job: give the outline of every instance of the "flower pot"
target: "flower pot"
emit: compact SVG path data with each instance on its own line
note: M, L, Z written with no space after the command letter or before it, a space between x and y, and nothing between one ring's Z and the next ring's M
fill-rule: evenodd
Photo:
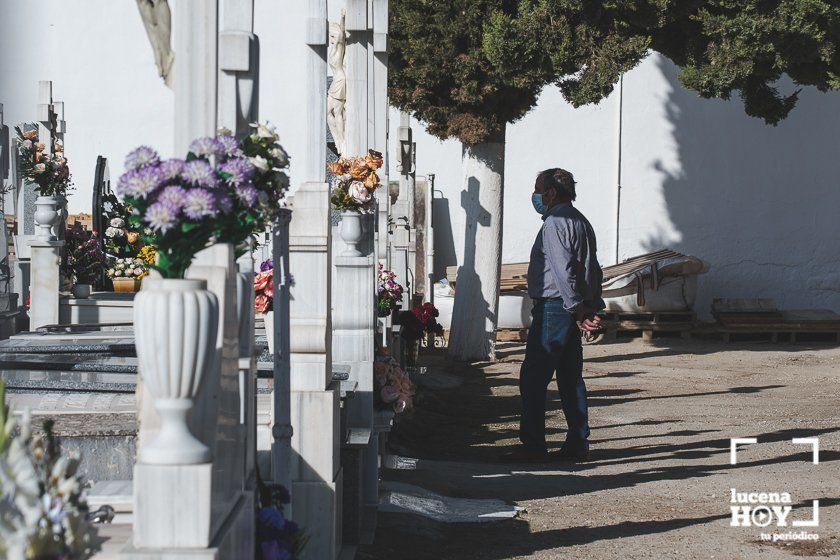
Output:
M72 288L72 293L75 298L80 299L84 299L89 297L93 287L89 284L75 284Z
M58 198L54 196L38 196L35 202L36 210L34 214L35 223L37 227L36 234L36 239L46 241L54 241L58 238L52 233L53 226L57 225L60 219L59 204Z
M236 279L237 295L237 315L239 323L239 353L240 357L250 358L253 352L252 345L254 322L254 302L253 304L254 292L253 288L254 280L254 276L253 272L239 272Z
M274 322L273 311L268 311L262 315L265 326L265 330L267 339L267 344L269 352L273 357L274 351Z
M140 450L140 461L149 464L166 464L171 465L205 463L211 460L210 450L189 431L187 417L201 385L205 371L213 364L219 319L219 309L217 297L206 289L206 280L187 280L148 278L134 302L135 341L140 375L154 401L154 406L160 415L161 425L157 438Z
M358 212L341 212L342 219L340 224L339 233L346 246L345 250L341 252L341 256L362 256L362 252L358 250L358 245L363 237L362 215Z
M130 293L137 292L140 288L141 284L141 280L136 278L112 278L113 287L115 292L124 293Z

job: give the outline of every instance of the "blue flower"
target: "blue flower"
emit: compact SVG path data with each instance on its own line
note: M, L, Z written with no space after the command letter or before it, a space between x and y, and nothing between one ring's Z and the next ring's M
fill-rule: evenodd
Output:
M209 157L224 154L223 149L220 143L215 138L209 137L203 137L195 140L190 144L189 150L194 154L201 157Z
M220 149L221 154L227 157L241 157L243 154L239 141L233 136L228 134L221 134L216 137L216 141Z
M186 162L184 160L172 158L161 163L160 168L162 174L166 181L177 179L183 171Z
M221 171L229 175L228 182L234 185L240 185L248 182L255 173L256 169L252 163L246 158L235 158L223 163L220 167Z
M125 168L128 170L134 170L149 165L156 165L159 161L159 157L156 151L150 147L146 146L140 146L128 154L125 161Z
M193 160L185 164L183 172L181 174L181 178L189 184L193 186L198 186L208 188L215 188L218 183L218 178L213 167L207 161L201 160Z
M197 220L207 216L212 216L217 212L216 200L212 192L201 188L195 188L186 192L183 210L185 215L190 219Z
M117 187L117 194L125 197L138 198L144 198L150 194L159 187L163 180L163 176L159 168L155 166L145 166L125 173L120 177Z

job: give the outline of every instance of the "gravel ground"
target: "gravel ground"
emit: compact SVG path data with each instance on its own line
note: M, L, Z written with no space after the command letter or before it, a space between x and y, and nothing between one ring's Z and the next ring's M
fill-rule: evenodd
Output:
M487 524L443 525L405 514L380 514L375 543L360 550L360 559L540 559L745 558L840 557L840 349L819 346L737 345L695 341L677 341L653 346L635 342L585 347L585 376L589 392L592 433L592 461L581 464L500 465L496 456L516 445L519 406L518 373L524 347L508 344L501 350L499 363L470 366L447 364L440 355L424 358L435 374L457 376L464 384L450 389L421 389L414 412L400 421L390 439L393 453L421 459L414 470L384 470L385 479L408 482L454 497L498 498L528 510L516 520ZM819 527L730 527L730 489L740 492L789 492L793 508L789 519L810 519L812 500L820 500ZM565 426L556 390L549 394L548 434L556 448L564 438ZM805 530L820 535L818 541L766 543L760 535ZM757 437L758 444L742 446L736 466L730 465L730 437ZM819 437L820 465L812 465L810 447L790 443L793 437Z

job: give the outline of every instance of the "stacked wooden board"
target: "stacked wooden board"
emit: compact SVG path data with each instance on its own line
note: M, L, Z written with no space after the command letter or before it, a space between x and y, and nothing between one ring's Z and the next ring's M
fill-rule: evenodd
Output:
M500 292L522 291L527 290L527 275L528 263L513 263L509 264L503 264L501 268ZM451 266L447 268L447 280L450 285L454 287L457 282L457 274L459 266Z
M763 340L774 342L817 342L840 343L840 315L830 310L824 309L789 310L778 309L773 301L768 299L715 299L712 306L713 314L718 322L717 331L722 334L724 341L740 341Z

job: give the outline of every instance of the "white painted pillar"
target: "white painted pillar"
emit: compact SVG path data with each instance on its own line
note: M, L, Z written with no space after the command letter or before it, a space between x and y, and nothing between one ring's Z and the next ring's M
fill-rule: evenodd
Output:
M61 250L64 245L64 241L58 240L43 240L33 239L30 243L31 256L30 311L30 331L34 331L42 326L59 324L59 301L60 275L59 271L61 255Z
M246 479L246 454L253 452L248 446L248 427L242 420L238 373L238 318L236 308L236 268L231 244L217 244L199 252L187 272L187 277L206 280L208 289L216 296L219 306L219 328L215 343L216 354L212 365L206 372L189 417L190 430L211 450L211 463L176 465L151 464L143 462L143 449L156 435L160 422L148 390L139 384L138 425L138 460L134 468L134 518L132 542L121 552L120 557L134 560L192 558L253 558L255 529L253 512L255 496Z
M222 0L220 17L218 54L219 60L218 89L218 124L220 128L227 128L235 134L247 134L249 124L258 120L258 38L253 34L254 0Z
M10 131L9 126L5 124L4 113L4 106L0 102L0 190L6 191L6 182L9 178L11 141ZM5 203L2 205L5 207Z
M368 137L369 129L368 68L369 70L368 49L370 34L368 24L368 0L347 0L347 13L346 22L348 34L346 58L347 82L347 142L346 155L350 157L364 156L371 144Z
M175 3L174 31L175 43L174 50L176 58L174 87L175 93L175 154L182 156L187 153L190 143L196 138L215 135L217 129L218 33L218 0L188 0Z
M337 386L332 380L332 282L329 186L326 182L326 118L328 25L326 0L306 0L305 40L307 45L303 80L306 85L305 107L307 140L304 151L296 159L296 175L302 182L289 202L292 214L289 230L289 270L295 281L290 287L290 407L292 428L290 476L292 483L292 516L309 534L310 540L302 556L307 560L333 560L341 550L342 473L340 463L340 401Z

